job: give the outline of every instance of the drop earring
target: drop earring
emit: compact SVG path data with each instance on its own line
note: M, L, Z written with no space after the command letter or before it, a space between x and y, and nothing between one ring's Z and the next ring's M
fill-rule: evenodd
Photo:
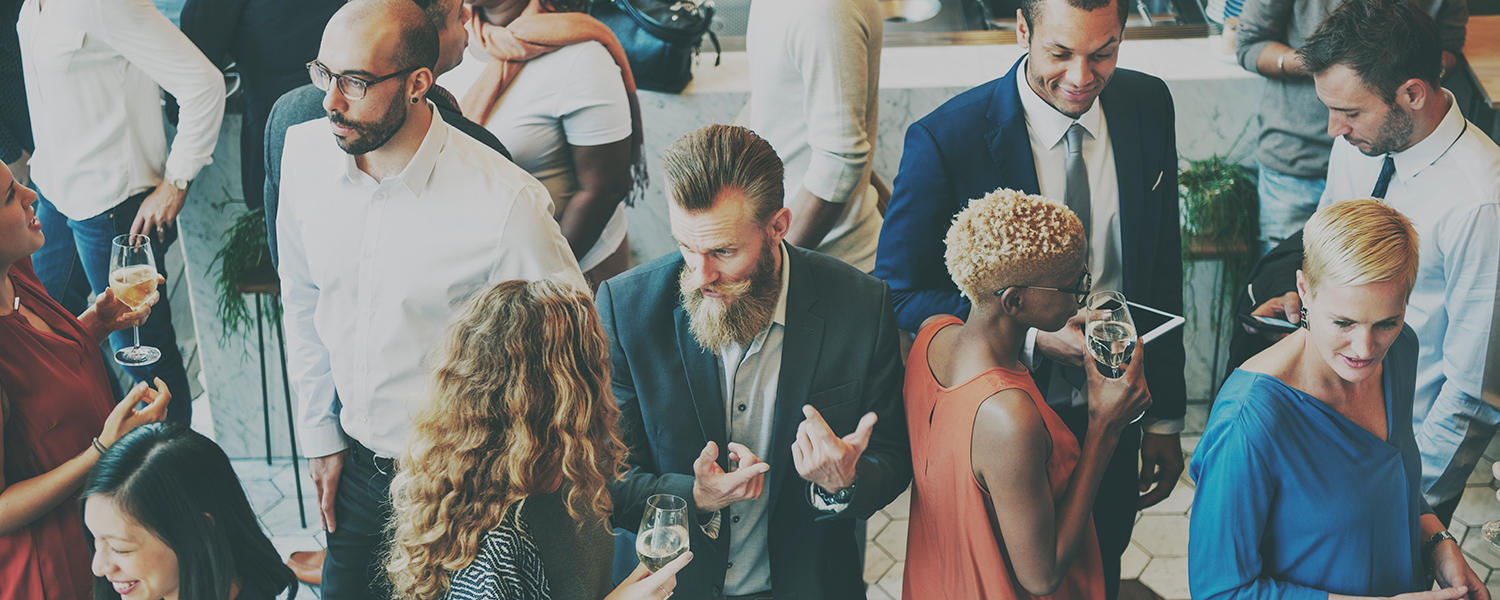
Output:
M1308 315L1307 308L1303 305L1300 309L1300 317L1299 321L1298 326L1305 329L1309 327L1308 319Z

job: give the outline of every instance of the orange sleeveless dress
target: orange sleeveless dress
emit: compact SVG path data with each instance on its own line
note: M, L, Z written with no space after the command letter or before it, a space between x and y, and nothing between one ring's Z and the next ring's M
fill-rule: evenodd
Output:
M977 411L983 400L1005 389L1022 389L1033 399L1051 439L1052 450L1046 465L1053 500L1062 498L1080 455L1079 444L1056 413L1046 404L1028 372L995 367L949 389L940 385L932 373L927 359L930 342L940 329L963 321L951 316L929 324L918 335L909 355L904 384L905 407L912 451L914 481L902 597L908 600L1008 599L1035 598L1017 582L993 514L1006 508L992 506L990 497L974 477L970 457L971 439ZM1096 535L1091 521L1080 549L1061 584L1050 598L1073 599L1103 599L1104 591L1103 573Z

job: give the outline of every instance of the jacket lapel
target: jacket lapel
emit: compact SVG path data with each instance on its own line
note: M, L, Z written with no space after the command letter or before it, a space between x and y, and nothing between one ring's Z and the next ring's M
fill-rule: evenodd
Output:
M1127 297L1141 293L1133 288L1132 283L1138 281L1138 272L1143 264L1142 252L1155 246L1155 228L1149 226L1155 217L1145 198L1141 125L1136 103L1126 94L1113 94L1116 85L1108 85L1100 96L1108 128L1117 172L1121 245L1122 281Z
M774 506L783 483L792 484L802 481L797 476L790 449L795 440L797 428L803 419L802 409L811 391L815 367L818 363L824 331L824 319L812 310L817 298L815 275L808 272L809 265L803 261L798 248L788 248L788 271L791 276L788 291L785 329L783 333L781 368L778 382L772 448L767 459L773 470L767 484L768 504Z
M1016 77L1021 77L1020 68L1024 58L1015 63L1009 73L996 81L986 118L995 127L985 135L986 145L997 169L998 181L994 187L1001 185L1031 194L1039 194L1039 186L1024 113L1019 94Z
M728 452L725 448L727 437L725 426L724 403L720 381L720 369L717 356L700 345L692 334L686 310L680 304L675 311L678 346L693 402L697 412L704 439L715 442L719 449L719 464L727 465Z

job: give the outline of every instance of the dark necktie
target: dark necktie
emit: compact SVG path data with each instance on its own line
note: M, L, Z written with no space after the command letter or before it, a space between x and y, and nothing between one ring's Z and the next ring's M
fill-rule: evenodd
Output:
M1394 160L1390 155L1386 155L1376 183L1371 193L1371 197L1379 199L1384 199L1386 195L1389 185L1395 170Z
M1066 132L1066 148L1064 202L1079 218L1083 226L1085 241L1090 237L1091 210L1089 180L1085 162L1081 154L1083 137L1086 132L1083 126L1074 122Z

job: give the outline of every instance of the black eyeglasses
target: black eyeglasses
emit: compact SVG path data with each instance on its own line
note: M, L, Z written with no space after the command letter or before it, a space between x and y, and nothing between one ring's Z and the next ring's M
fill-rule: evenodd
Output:
M996 297L1000 296L1009 289L1035 289L1070 294L1077 296L1077 303L1079 308L1083 308L1092 286L1092 275L1086 269L1082 274L1079 281L1071 288L1059 288L1031 285L1017 285L1007 286L993 292Z
M336 81L340 93L350 100L360 100L364 98L369 87L411 72L421 67L409 67L387 75L367 80L356 76L334 73L319 61L314 60L306 64L312 82L317 88L325 92L329 91Z

